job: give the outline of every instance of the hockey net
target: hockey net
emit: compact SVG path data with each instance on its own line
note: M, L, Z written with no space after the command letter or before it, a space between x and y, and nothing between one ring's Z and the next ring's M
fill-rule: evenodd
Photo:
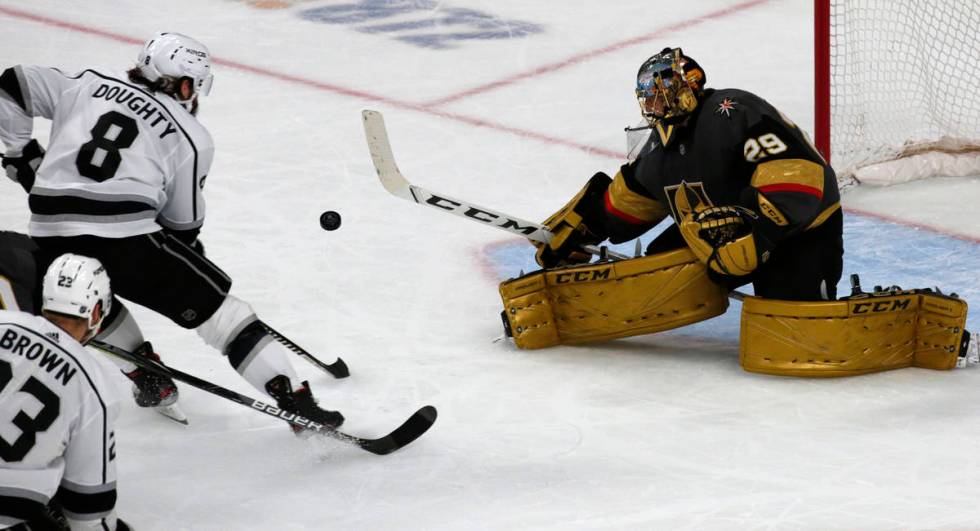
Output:
M889 184L941 175L952 176L980 175L980 2L973 0L816 0L816 132L818 147L829 157L842 182Z

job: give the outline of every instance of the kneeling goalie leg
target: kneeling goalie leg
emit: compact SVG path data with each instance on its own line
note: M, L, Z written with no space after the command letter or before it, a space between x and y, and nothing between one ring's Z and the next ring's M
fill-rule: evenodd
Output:
M530 349L611 339L668 330L710 318L724 312L728 307L727 291L708 280L706 267L687 248L640 258L539 271L501 284L500 291L504 306L503 318L506 332L513 337L518 347Z
M964 328L967 315L967 303L961 299L929 290L895 290L859 294L839 301L802 302L772 300L746 296L743 304L740 349L740 361L746 371L780 375L818 377L855 375L911 366L934 369L951 369L968 356L970 334Z

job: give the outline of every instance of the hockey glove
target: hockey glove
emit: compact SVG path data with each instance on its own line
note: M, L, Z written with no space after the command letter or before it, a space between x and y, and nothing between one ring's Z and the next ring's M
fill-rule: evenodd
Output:
M603 206L603 198L611 180L606 174L600 172L594 175L579 192L563 207L542 223L555 235L548 244L532 242L537 248L535 258L538 264L545 268L552 268L569 264L588 263L592 255L582 250L582 246L599 243L605 239L602 223L598 216L598 209Z
M696 199L693 206L691 200L697 196L688 190L685 184L681 184L674 197L679 217L678 224L683 237L694 254L713 271L720 274L732 276L742 276L750 274L762 263L768 259L769 253L758 246L753 231L753 224L759 216L749 209L738 206L706 206Z
M2 160L2 165L8 178L18 183L29 193L35 181L36 171L43 159L45 153L43 149L35 139L31 139L21 150L18 156L3 155Z

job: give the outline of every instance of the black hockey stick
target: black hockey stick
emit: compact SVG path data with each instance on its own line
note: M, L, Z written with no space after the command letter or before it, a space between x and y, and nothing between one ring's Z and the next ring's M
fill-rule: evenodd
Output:
M348 377L350 373L346 364L339 356L336 361L330 364L326 364L315 357L307 351L265 323L261 322L262 327L277 341L312 364L339 379Z
M88 345L107 353L128 361L154 373L167 376L197 388L285 421L289 423L351 445L359 447L369 452L379 455L389 454L411 443L427 431L437 419L437 410L432 406L424 406L408 418L403 424L387 435L376 439L366 439L347 434L315 422L301 416L289 413L275 406L264 403L247 396L183 372L146 357L140 356L101 341L93 340Z

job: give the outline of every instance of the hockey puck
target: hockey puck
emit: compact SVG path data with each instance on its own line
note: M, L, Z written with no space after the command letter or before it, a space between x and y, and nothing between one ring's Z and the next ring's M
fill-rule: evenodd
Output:
M341 216L336 211L326 211L321 214L319 221L322 228L328 231L335 231L341 224Z

